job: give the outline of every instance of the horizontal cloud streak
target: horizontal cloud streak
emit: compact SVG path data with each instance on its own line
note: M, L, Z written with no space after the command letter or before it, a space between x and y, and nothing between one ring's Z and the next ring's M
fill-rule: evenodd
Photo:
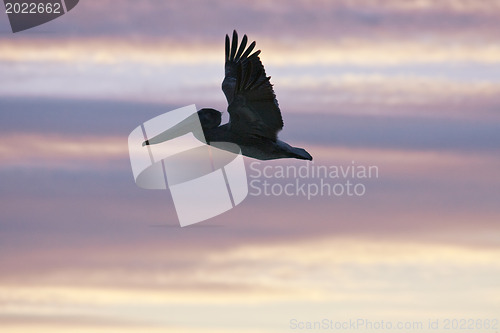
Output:
M5 277L0 280L1 299L0 307L12 315L27 315L51 318L53 313L64 313L68 316L83 315L90 317L100 314L101 324L106 324L106 319L111 326L129 323L140 326L148 321L153 313L166 311L168 315L154 321L160 326L171 325L176 321L184 327L192 326L187 316L174 317L170 315L175 308L186 306L204 311L197 311L197 323L207 327L219 327L205 313L232 315L225 323L230 326L240 326L250 312L270 324L288 320L289 312L308 304L314 308L303 312L303 316L311 315L316 307L335 307L343 305L344 309L336 312L336 318L347 316L353 306L357 306L360 314L368 310L371 302L383 297L385 301L370 316L381 316L394 306L416 305L433 309L435 318L446 315L445 298L457 290L467 290L470 279L481 280L481 287L474 290L474 300L471 304L457 303L453 309L457 315L464 314L478 304L492 306L483 316L494 314L495 306L490 297L496 293L497 281L491 278L500 270L497 249L471 249L438 245L405 244L398 242L385 243L351 239L324 238L320 241L295 242L290 244L240 246L228 251L213 250L185 255L183 261L192 264L179 267L168 265L176 260L175 255L166 253L162 255L125 250L131 260L143 263L133 269L121 270L123 264L114 260L102 262L108 266L80 269L78 265L53 268L42 273L35 284L19 276L15 283L5 283ZM150 312L133 311L126 319L117 320L112 315L125 304L132 310L148 308ZM416 316L415 312L403 310L390 317ZM165 263L165 267L149 267L152 258ZM472 293L463 291L454 299ZM90 255L101 256L97 248ZM273 307L272 316L267 311L267 307ZM406 297L400 298L401 291L406 291ZM144 254L154 256L145 261Z
M489 154L422 152L336 148L313 146L306 146L315 157L314 165L338 166L363 165L376 165L379 170L379 179L350 179L353 183L362 182L366 187L366 195L362 197L332 196L325 195L308 199L302 196L267 196L263 194L256 196L253 187L247 200L235 209L212 220L212 224L218 224L225 227L206 230L193 228L185 234L189 241L176 240L185 230L169 229L152 234L151 225L176 226L177 221L169 191L147 191L139 189L134 184L128 159L117 160L110 165L106 160L77 160L71 169L60 164L46 170L35 164L22 164L20 168L3 168L0 194L3 219L2 230L6 236L1 245L6 252L25 243L28 253L34 244L42 243L50 248L55 237L60 245L91 242L101 243L117 237L129 241L140 235L147 238L153 237L165 250L167 238L169 247L183 247L204 235L208 236L200 246L212 246L260 240L265 241L314 237L329 234L371 235L375 237L400 237L405 230L414 230L404 238L430 239L434 237L454 243L497 246L499 242L484 233L497 234L499 225L494 224L498 217L497 171L500 166L498 158ZM269 161L256 166L248 159L249 181L266 180L272 184L285 184L296 181L293 177L278 178L271 175L270 179L263 178L255 170L289 165L297 167L304 166L304 162L284 161ZM23 235L24 230L37 230L32 236L10 238L6 235ZM316 183L317 179L299 179L303 184ZM346 179L326 179L327 182L344 182ZM252 216L252 219L242 219L237 216ZM328 222L331 213L334 220Z
M129 133L140 124L156 116L184 105L179 105L81 100L28 99L5 98L0 100L0 127L1 133L0 151L3 155L2 164L5 166L9 160L30 161L30 156L36 156L38 160L48 162L53 158L60 158L66 156L67 161L75 157L80 160L90 153L108 160L116 158L127 158L127 138ZM300 105L289 106L299 112L286 112L288 108L282 107L285 126L280 135L285 141L300 142L309 145L398 150L472 152L497 152L500 148L500 124L493 116L482 119L474 119L480 112L475 109L476 115L463 111L463 119L443 118L443 113L431 113L431 111L440 108L440 104L433 106L426 114L418 116L408 116L405 111L400 111L401 105L395 105L393 111L397 116L383 115L384 109L372 115L355 115L364 104L353 106L353 110L343 109L339 106L329 105L346 114L334 114L317 113L301 112ZM68 148L65 142L75 144L82 157L76 156L77 152L66 154ZM442 105L449 112L458 112L447 105ZM377 88L374 82L372 87ZM38 146L39 150L33 149ZM47 154L52 152L56 155Z
M310 39L298 45L254 37L250 35L249 39L257 39L257 47L264 50L262 56L266 64L274 66L285 65L325 65L329 64L386 66L410 63L456 63L471 62L495 64L499 63L500 45L496 43L481 44L465 42L452 47L449 45L438 42L412 40L408 41L394 40L376 41L357 39L352 39L341 41L329 41ZM163 39L146 39L139 41L125 39L95 38L76 39L70 38L60 40L48 39L3 40L0 49L0 60L9 63L23 62L34 63L62 63L101 64L112 65L122 63L140 63L156 66L174 64L192 65L199 64L209 65L218 63L222 68L224 57L223 38L216 42L192 41L176 41L167 37Z
M444 116L468 117L475 115L482 117L497 117L500 87L497 62L500 57L499 45L467 44L451 48L440 43L394 42L383 44L358 40L326 46L321 42L309 41L298 48L264 41L258 44L263 50L262 58L274 84L279 101L285 110L297 111L301 110L324 113L336 112L373 113L381 109L390 114L440 114ZM198 104L210 104L225 109L225 99L220 88L223 75L222 43L207 44L168 42L136 42L86 39L74 41L70 40L55 42L44 40L6 42L1 46L0 65L3 69L5 82L0 88L0 96L96 99L158 102L177 105Z
M150 0L140 2L128 0L117 1L81 2L76 10L58 20L37 29L39 31L58 32L58 34L83 36L96 35L127 36L131 38L171 35L181 39L199 39L201 32L205 38L218 39L222 31L226 33L237 28L262 36L271 35L283 38L309 38L312 34L326 39L352 37L374 38L381 39L388 36L403 38L410 36L439 36L445 39L469 39L474 36L484 40L495 40L498 23L499 4L497 0L482 1L452 0L435 2L426 0L396 1L366 0L353 2L344 0L336 1L309 2L304 0L290 1L275 1L271 4L265 1L233 1L229 4L225 1L219 0L208 3L196 1L171 1L167 3Z

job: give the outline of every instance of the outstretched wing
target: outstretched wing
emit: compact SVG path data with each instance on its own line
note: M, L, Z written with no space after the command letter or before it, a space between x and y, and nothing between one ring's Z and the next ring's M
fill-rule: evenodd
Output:
M276 140L277 134L283 127L283 122L277 100L270 81L270 77L267 77L263 66L259 58L260 50L250 55L255 46L255 41L245 48L248 40L245 34L238 49L238 37L237 32L233 31L232 43L226 34L225 49L225 77L221 87L227 99L231 130L249 139L263 137Z

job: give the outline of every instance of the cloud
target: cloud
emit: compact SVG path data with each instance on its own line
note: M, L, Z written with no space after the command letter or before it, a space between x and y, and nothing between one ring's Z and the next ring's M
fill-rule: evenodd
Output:
M205 3L198 1L171 1L167 2L122 0L118 3L111 1L101 1L97 3L81 3L69 14L36 30L40 32L54 32L64 35L81 36L97 35L126 36L130 38L141 38L149 36L174 36L179 39L205 39L220 40L221 35L235 28L263 37L270 36L298 41L313 35L326 39L338 39L355 36L371 39L389 36L399 38L435 35L468 39L472 35L481 39L495 40L495 33L498 29L498 1L441 1L437 2L417 0L409 1L382 1L378 0L348 1L275 1L271 4L264 1L233 1L229 4L221 0Z
M128 247L120 249L96 248L86 251L86 257L95 263L102 262L101 266L83 267L73 261L73 252L63 266L47 269L37 274L38 279L32 279L29 274L17 276L14 283L6 283L4 275L0 280L0 309L15 328L14 318L31 317L31 322L43 325L65 325L67 318L78 317L77 326L107 329L124 326L140 329L143 324L153 327L178 326L182 329L192 329L194 315L197 323L205 328L236 327L247 320L249 315L261 318L257 326L276 325L290 320L290 314L302 308L301 318L315 319L314 313L322 308L335 309L335 320L363 315L369 312L371 318L385 317L393 320L414 316L426 316L431 310L434 317L446 316L450 310L459 315L465 315L471 306L489 315L496 307L490 296L496 293L496 276L500 268L498 249L475 249L445 245L373 241L335 237L324 237L319 239L272 244L258 244L235 246L230 251L213 249L192 253L180 252L184 262L191 262L191 265L176 266L176 253L152 251L147 253ZM127 260L110 257L110 251L117 250L127 255ZM455 301L471 294L475 295L470 305ZM471 290L465 287L473 281L481 286ZM121 266L135 260L139 264L133 268ZM378 305L375 311L371 304L376 301ZM395 306L403 310L394 312ZM129 310L123 315L124 308Z
M166 111L153 104L138 104L126 107L126 103L109 103L87 102L82 104L92 107L83 107L79 110L68 111L72 104L70 101L57 103L41 100L37 103L27 102L17 102L8 105L23 105L23 110L9 118L1 125L3 133L0 137L0 168L6 169L18 167L77 170L112 169L125 169L129 168L127 138L131 130L147 119L142 113L155 116ZM317 152L316 157L326 156L340 149L358 149L370 154L370 152L395 151L404 156L403 150L407 150L407 155L423 153L453 153L475 155L488 154L499 150L498 140L493 140L499 132L497 123L488 121L456 120L418 117L358 116L308 114L301 115L292 113L285 116L285 127L280 136L285 141L299 143ZM46 105L47 113L38 113L42 105ZM58 119L68 119L61 128Z
M330 294L332 287L343 286L353 290L364 285L360 275L354 280L348 281L350 275L356 275L356 266L372 269L378 275L380 267L397 268L405 265L414 269L427 266L443 266L451 270L459 270L475 267L479 270L499 269L498 249L472 248L448 245L374 241L365 239L352 239L341 237L327 237L313 240L294 241L275 244L252 244L232 247L230 252L225 249L212 249L204 252L188 250L178 256L172 252L154 252L148 247L137 248L137 252L129 247L87 249L87 260L93 266L82 266L77 262L71 263L70 258L79 252L53 255L70 261L61 266L51 267L38 273L38 277L34 280L28 273L13 279L8 275L2 278L2 305L19 302L44 304L52 297L57 298L61 304L93 304L99 306L117 304L133 299L138 303L167 303L182 304L199 303L214 304L219 293L219 304L230 303L249 304L293 299L310 300L322 295L326 299L334 295ZM308 280L313 278L321 271L326 275L313 289L318 289L316 293L310 293ZM164 267L150 267L149 262L165 262ZM117 252L124 252L128 254L128 260L116 257ZM136 266L127 267L129 262L137 262ZM416 272L416 278L422 278L421 273ZM332 279L340 282L331 284ZM409 282L399 281L403 285Z
M92 38L45 38L11 40L3 40L0 49L0 60L9 63L23 62L30 63L78 63L82 65L114 65L122 63L142 64L154 67L169 65L194 65L198 64L211 65L216 64L223 65L223 39L218 41L176 40L169 37L161 38L146 38L139 40L123 38L98 37ZM311 37L299 44L293 44L269 38L259 38L250 35L249 38L257 40L257 47L263 50L261 57L265 59L265 64L278 66L283 65L325 65L329 64L382 66L409 63L444 63L453 62L457 63L472 62L497 64L499 60L500 46L495 42L478 43L464 42L453 45L439 41L431 41L387 39L382 41L367 40L362 38L352 38L338 41L334 40L323 40L316 37Z
M500 47L496 44L483 44L465 43L453 47L439 42L401 41L389 41L379 42L360 40L324 43L317 40L310 40L299 46L290 46L276 41L264 40L258 42L263 51L262 59L275 87L280 104L287 110L296 111L302 109L315 112L331 112L340 109L355 109L364 113L373 113L373 109L384 110L388 113L430 114L438 112L446 116L462 116L477 112L477 106L481 107L481 117L496 115L499 87L497 62L500 57ZM35 40L7 41L0 46L0 67L4 71L5 84L0 87L0 97L32 97L142 101L174 105L205 104L225 109L226 102L220 88L223 77L223 42L212 43L182 42L170 40L147 40L136 42L122 39L98 38L97 39Z
M64 162L70 162L75 166L84 164L91 165L97 160L112 161L118 159L122 159L127 156L128 150L126 145L121 138L97 137L66 137L51 135L41 135L31 134L19 135L14 134L10 135L2 136L2 143L0 146L0 155L2 159L2 166L5 167L20 165L55 167L66 164Z
M207 246L223 246L260 240L267 242L291 239L316 237L327 234L358 235L391 239L401 237L412 239L440 239L444 242L475 245L482 244L497 244L485 231L495 234L498 211L495 189L499 160L489 152L476 153L434 150L374 149L309 144L293 141L294 145L306 147L315 158L314 166L330 166L373 165L378 168L379 177L371 179L348 179L353 183L363 183L367 193L361 197L336 196L331 194L318 195L308 198L298 192L295 196L265 194L255 195L254 188L244 203L235 209L208 222L222 228L204 229L190 228L186 238L179 238L184 229L177 231L177 217L168 191L146 191L138 188L134 185L126 150L121 158L100 154L97 149L86 150L91 144L74 140L70 147L82 145L81 155L56 150L44 158L43 154L32 160L21 159L17 164L1 166L2 186L0 192L3 220L2 227L5 235L19 235L3 240L3 249L7 252L24 244L30 252L33 246L65 246L86 243L105 243L117 238L135 243L139 234L155 243L162 244L167 236L170 246L184 248L188 243L197 248ZM264 179L254 169L264 168L271 169L281 166L304 167L304 162L282 160L257 163L247 159L249 180L267 180L273 187L297 181L292 177ZM298 179L305 187L320 182L318 178ZM326 183L345 183L346 179L325 178ZM200 243L198 238L208 234L207 239ZM37 137L37 141L44 143L45 137ZM154 233L155 225L164 225ZM332 211L334 219L328 223Z

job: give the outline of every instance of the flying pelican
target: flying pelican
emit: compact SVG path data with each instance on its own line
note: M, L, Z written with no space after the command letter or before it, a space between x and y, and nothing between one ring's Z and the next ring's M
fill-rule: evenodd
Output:
M251 54L256 44L255 40L246 48L248 39L245 34L238 48L238 34L234 29L231 43L228 34L225 40L225 77L222 83L222 89L227 99L230 118L228 123L221 125L221 112L210 108L203 108L197 112L205 140L194 134L198 139L209 144L217 142L230 142L239 146L243 155L262 160L285 158L294 158L308 160L312 160L312 156L305 149L293 147L277 138L277 134L283 127L283 121L277 100L270 81L259 58L260 50ZM163 142L185 134L190 131L188 124L193 121L188 119L170 129L144 142L142 146Z

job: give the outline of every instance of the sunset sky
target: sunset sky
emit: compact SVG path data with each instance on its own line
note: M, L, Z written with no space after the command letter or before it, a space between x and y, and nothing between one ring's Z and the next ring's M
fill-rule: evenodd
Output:
M225 1L82 0L72 11L44 25L13 35L6 14L0 13L0 327L1 333L115 332L221 332L264 333L333 331L292 329L292 322L365 320L375 322L423 323L422 329L390 330L397 332L437 332L428 327L429 320L438 320L441 330L447 319L500 320L500 1L447 0ZM367 192L361 197L248 196L243 203L226 213L196 225L180 228L170 191L143 190L134 184L126 140L133 128L162 113L190 104L226 111L227 103L220 87L224 73L224 37L234 29L257 42L261 60L272 79L285 124L279 138L310 151L316 166L377 165L379 177L362 180ZM302 160L262 161L257 168L305 165ZM247 173L252 176L251 159L246 157ZM296 181L289 178L271 180L279 184ZM355 331L380 331L361 328Z

